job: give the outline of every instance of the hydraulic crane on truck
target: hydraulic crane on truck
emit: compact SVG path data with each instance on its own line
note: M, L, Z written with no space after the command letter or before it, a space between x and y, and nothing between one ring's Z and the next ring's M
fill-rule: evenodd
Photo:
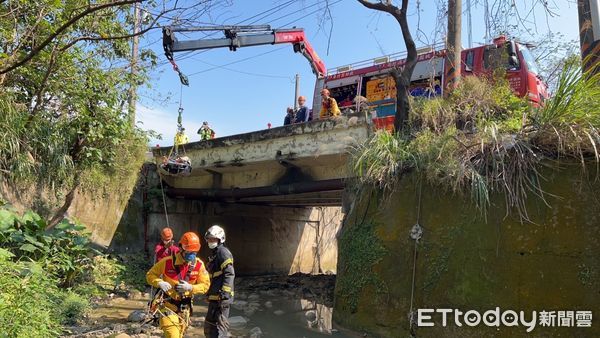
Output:
M311 45L308 41L302 28L278 29L273 29L268 25L252 25L248 26L205 26L191 27L169 26L163 28L163 48L166 56L173 66L174 70L178 72L183 85L189 85L187 77L181 73L174 60L174 53L177 52L201 50L228 47L231 51L235 51L239 48L244 47L274 44L290 43L293 47L294 52L302 54L309 62L313 72L316 76L315 95L319 94L320 90L323 86L325 76L327 71L325 65ZM199 31L224 31L225 38L186 40L178 40L175 35L176 32L196 32ZM318 106L320 99L316 96L314 98L313 107Z

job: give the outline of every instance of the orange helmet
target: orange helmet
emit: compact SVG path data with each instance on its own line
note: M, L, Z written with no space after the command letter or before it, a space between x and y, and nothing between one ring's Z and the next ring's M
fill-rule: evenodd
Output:
M180 243L184 251L195 251L195 252L199 251L201 247L200 240L199 236L193 232L188 232L184 234L183 235L179 243Z
M173 237L173 233L171 229L167 227L166 227L161 230L161 236L162 240L168 241L172 239Z

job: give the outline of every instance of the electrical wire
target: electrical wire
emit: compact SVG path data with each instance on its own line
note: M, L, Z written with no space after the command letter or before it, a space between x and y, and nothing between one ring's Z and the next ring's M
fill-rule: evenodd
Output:
M188 77L189 77L214 70L234 64L242 62L262 56L268 54L276 52L286 48L287 46L283 47L282 47L262 53L248 57L231 62L223 65L219 65L214 67L202 70L188 75Z
M283 49L287 47L282 47L276 49L235 61L222 65L216 65L213 67L196 72L188 75L189 77L208 72L219 68L244 74L256 76L260 76L278 78L284 78L289 79L288 77L271 75L267 74L262 74L252 73L241 71L224 68L227 66L249 60L271 53L272 53ZM301 20L318 12L322 10L321 8L316 10L302 16L284 25L287 26L294 22ZM281 17L273 20L277 20L299 12L300 11L295 11L297 12L290 13L286 16ZM337 0L328 5L331 6L341 2L341 0ZM317 2L312 5L304 8L313 7L322 2ZM196 61L204 62L197 59Z
M278 12L288 5L296 0L292 0L276 6L270 9L257 14L251 17L234 24L235 25L239 25L248 21L254 18L259 18L251 22L248 22L249 25L254 24L263 19ZM280 20L306 10L306 9L311 8L324 3L324 1L318 1L308 6L306 6L301 9L281 16L269 21L274 22ZM323 9L319 8L311 12L295 19L287 23L276 28L277 29L285 27L290 25L309 16L313 15L317 13ZM206 52L210 50L202 50L200 51L191 51L184 55L177 58L178 62L179 61L185 60ZM343 0L337 0L328 5L332 6L341 2ZM206 37L213 36L219 32L212 32L214 33L207 34ZM189 76L214 69L208 69L210 70L205 70L188 75ZM257 17L272 11L274 11L260 18ZM162 63L158 66L162 66L167 64L167 62ZM256 56L264 55L265 54L260 54Z
M322 10L323 9L319 8L309 13L298 18L283 25L278 27L278 28L282 28L303 19L316 13ZM324 2L318 2L314 4L303 8L302 9L292 13L289 14L291 15L303 11L308 8L313 7L318 4L322 4ZM330 7L336 4L341 2L343 0L338 0L333 2L328 6ZM279 18L275 20L282 19L280 18Z
M194 60L205 64L213 67L223 69L229 71L248 75L253 76L261 77L274 78L279 78L288 80L292 81L292 78L288 76L279 75L265 74L255 73L243 71L235 69L229 68L211 63L202 60L196 59L194 59Z
M240 21L232 25L240 25L246 23L249 25L255 24L255 23L268 17L282 10L288 5L292 3L297 0L289 0L284 3L273 7L250 17ZM190 51L176 59L179 61L185 60L197 55L207 52L209 50L202 50L200 51ZM211 33L206 34L205 37L210 37L215 35L220 32L216 31ZM160 64L159 66L163 66L170 63L166 61ZM258 18L250 23L248 21L253 19ZM280 18L273 20L272 21L278 20Z

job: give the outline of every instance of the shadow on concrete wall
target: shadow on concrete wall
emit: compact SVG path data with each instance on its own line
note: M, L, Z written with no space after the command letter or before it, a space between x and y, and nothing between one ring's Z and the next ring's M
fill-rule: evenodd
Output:
M337 262L337 243L335 238L342 221L341 207L295 208L221 203L179 199L171 199L165 196L168 221L165 212L159 178L152 164L144 168L137 186L119 223L109 247L110 252L148 252L151 256L154 245L160 240L160 230L169 224L177 240L184 232L193 231L202 236L211 225L218 224L226 230L227 236L226 244L234 254L236 271L241 275L311 273L335 273ZM210 252L204 244L199 256L206 258Z

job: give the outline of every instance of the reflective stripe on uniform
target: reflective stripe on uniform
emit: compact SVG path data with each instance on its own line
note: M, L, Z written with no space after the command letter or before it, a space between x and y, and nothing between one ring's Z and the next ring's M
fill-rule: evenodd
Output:
M232 290L230 286L223 285L222 288L223 291L231 293Z
M229 258L227 259L221 264L220 269L222 270L229 264L233 264L233 258Z
M220 300L220 296L218 295L209 295L208 298L208 300Z
M223 271L218 271L214 273L211 275L211 278L217 277L223 274Z

